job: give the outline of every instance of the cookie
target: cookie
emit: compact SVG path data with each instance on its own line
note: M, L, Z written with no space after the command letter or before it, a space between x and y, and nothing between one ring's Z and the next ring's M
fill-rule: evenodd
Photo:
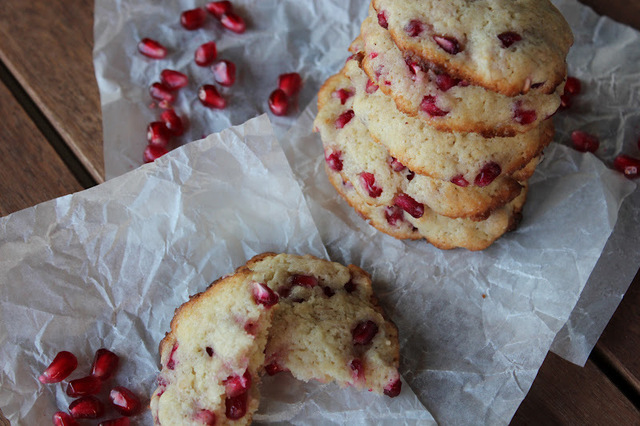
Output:
M404 57L391 38L388 31L379 25L371 8L370 15L364 21L361 28L361 39L352 44L351 49L355 50L362 45L362 68L381 91L393 98L399 110L409 115L427 121L430 126L442 131L471 132L481 133L484 137L511 136L532 130L544 120L555 113L559 106L564 83L560 84L552 94L546 94L537 90L531 90L528 94L511 97L503 95L452 77L444 72L436 70L425 61L417 61Z
M566 56L573 41L571 29L561 13L547 0L371 0L379 25L388 30L396 45L408 56L431 63L451 76L508 96L527 93L531 90L549 94L554 92L566 76Z
M303 380L316 379L324 381L336 380L341 386L352 386L394 396L399 395L401 383L398 375L399 350L396 326L384 317L373 294L369 276L358 267L346 266L309 256L266 253L255 257L233 274L222 278L178 308L171 322L171 330L160 344L161 371L150 404L155 424L172 425L221 424L248 424L258 407L260 374L286 371Z
M384 94L367 76L360 68L356 59L349 59L345 65L345 74L351 81L355 90L353 105L354 115L363 121L374 139L385 147L393 157L417 173L438 179L457 183L462 186L486 186L502 175L510 175L523 168L542 152L543 148L549 144L553 137L554 131L552 120L545 120L539 126L528 132L511 137L485 138L476 133L442 132L435 129L424 121L400 112L392 99Z

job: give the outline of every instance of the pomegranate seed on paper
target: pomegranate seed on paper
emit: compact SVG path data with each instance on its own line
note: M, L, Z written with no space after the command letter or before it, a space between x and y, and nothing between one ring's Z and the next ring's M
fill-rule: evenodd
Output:
M215 81L224 86L230 86L234 84L236 77L236 67L234 63L230 61L226 60L222 60L213 65L212 69L214 76Z
M206 18L206 11L201 8L197 8L183 11L180 17L180 22L183 27L188 30L195 30L200 28L204 26Z
M384 394L392 398L397 396L400 394L401 390L402 383L400 379L399 378L385 386L383 390Z
M91 395L99 393L101 388L102 382L98 377L92 376L87 376L82 378L78 379L71 380L68 384L66 390L67 395L75 398L76 397L87 395Z
M176 113L173 109L164 110L160 116L161 120L166 126L173 136L181 136L184 132L184 125L182 120Z
M149 124L147 128L147 140L149 144L158 146L166 148L172 135L169 129L163 121L157 121Z
M634 158L627 155L618 155L614 161L614 165L615 169L619 171L629 178L637 178L640 174L640 159Z
M164 155L168 153L167 149L161 146L157 145L147 145L143 154L143 160L146 164L154 161Z
M206 84L200 87L198 93L198 97L202 104L207 107L211 108L220 109L224 109L226 106L226 101L219 93L215 86Z
M163 45L156 41L152 39L148 38L143 38L138 44L138 49L140 53L150 58L155 59L162 59L166 57L167 53L167 49Z
M101 416L104 411L104 407L101 401L94 396L88 395L89 396L84 396L72 402L69 407L69 411L74 418L96 418Z
M120 417L120 418L108 420L103 421L98 424L98 426L129 426L130 424L130 419L127 417Z
M581 83L579 79L575 77L569 76L566 81L564 89L564 94L576 95L580 94L581 90Z
M282 89L275 89L269 97L268 102L269 107L273 114L278 116L282 116L286 115L289 105L289 99L286 94Z
M212 1L206 4L206 9L217 19L221 19L223 15L228 13L232 11L233 7L230 1Z
M76 368L78 364L77 359L71 352L65 351L61 351L56 356L51 363L39 378L40 383L57 383L63 380L71 374Z
M61 411L54 413L53 418L53 422L54 426L78 426L78 424L74 418L69 414Z
M278 88L282 89L288 96L293 96L299 93L301 89L302 85L302 78L297 72L288 73L282 74L278 77Z
M102 380L105 380L111 377L118 365L119 361L119 357L114 353L104 348L102 348L97 350L94 358L92 366L91 375L97 377Z
M234 32L240 34L246 31L246 25L243 19L238 15L232 11L231 11L222 15L220 19L221 24L226 28Z
M159 82L155 82L149 87L149 92L152 98L161 101L165 101L171 104L175 100L175 96L169 87Z
M142 406L139 398L130 390L122 386L116 386L109 392L109 398L112 404L119 413L126 416L131 416L137 414L140 410Z
M180 72L173 70L167 69L163 69L160 74L161 82L171 90L176 90L185 87L188 83L188 77L184 74Z
M203 44L198 47L195 52L194 56L194 60L197 65L202 66L206 66L211 65L217 56L217 48L215 42L211 41Z
M572 131L571 138L573 143L573 147L578 151L583 152L595 152L599 147L599 142L598 138L588 133L578 130Z

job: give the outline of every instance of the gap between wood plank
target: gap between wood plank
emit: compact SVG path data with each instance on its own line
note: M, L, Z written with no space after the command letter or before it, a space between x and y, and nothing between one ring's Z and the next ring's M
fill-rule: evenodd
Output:
M38 129L53 148L83 188L87 189L98 184L96 181L74 154L54 127L39 108L28 95L24 89L0 59L0 79L8 89Z
M596 345L593 350L589 358L620 391L639 411L640 409L640 381L630 372L623 365L613 353L601 345Z

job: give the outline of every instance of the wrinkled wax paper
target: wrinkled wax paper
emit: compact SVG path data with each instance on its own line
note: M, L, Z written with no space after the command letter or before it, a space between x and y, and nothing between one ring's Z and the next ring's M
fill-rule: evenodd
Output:
M266 116L261 117L181 148L158 160L94 188L0 218L0 360L0 407L13 425L49 424L53 413L68 406L72 399L66 396L64 384L41 385L37 378L59 350L70 350L79 357L79 368L70 379L88 375L95 350L105 346L122 356L120 369L113 382L130 388L148 402L159 370L158 345L167 330L175 309L192 295L205 289L210 282L235 270L256 254L269 251L327 256L312 218ZM328 385L299 383L285 374L266 379L262 389L263 399L256 421L267 423L322 424L347 418L351 424L378 424L379 419L394 425L401 418L404 424L435 424L432 417L405 383L402 394L395 399ZM153 424L148 409L134 421L141 425Z

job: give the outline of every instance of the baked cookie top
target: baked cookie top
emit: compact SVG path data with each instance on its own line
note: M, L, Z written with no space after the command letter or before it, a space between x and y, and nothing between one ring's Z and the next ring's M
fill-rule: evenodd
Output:
M388 30L397 46L409 56L428 61L452 76L509 96L513 96L535 90L545 93L553 93L566 76L566 56L573 41L571 29L561 13L547 0L372 0L379 24Z

